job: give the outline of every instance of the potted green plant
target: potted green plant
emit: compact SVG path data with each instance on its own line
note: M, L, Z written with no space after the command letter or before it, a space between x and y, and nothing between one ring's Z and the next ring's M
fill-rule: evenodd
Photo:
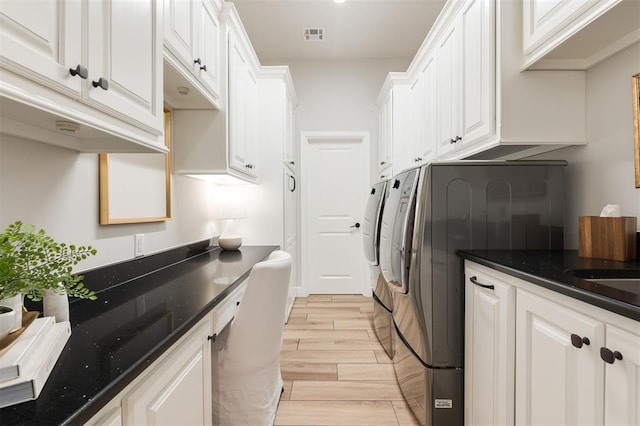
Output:
M22 297L26 297L30 300L41 301L47 292L92 300L97 298L94 292L83 285L83 275L74 275L72 271L74 265L90 256L95 255L97 251L92 246L78 246L59 243L45 233L43 229L36 231L34 226L25 224L21 220L7 226L0 236L0 305L11 304L3 299L13 299L14 304L18 298L20 313L22 309ZM21 325L21 315L18 313L16 320L19 329Z

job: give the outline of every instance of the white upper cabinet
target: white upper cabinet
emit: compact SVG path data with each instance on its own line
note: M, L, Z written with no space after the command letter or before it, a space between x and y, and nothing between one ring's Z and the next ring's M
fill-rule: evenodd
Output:
M17 73L29 73L30 77L41 84L71 95L80 96L82 79L88 78L87 64L82 61L82 10L81 1L51 1L38 3L38 14L30 7L25 7L25 1L0 1L1 30L0 35L0 45L3 67ZM69 68L78 69L75 77L70 74Z
M175 108L213 108L217 109L221 108L220 91L220 78L221 29L219 17L222 8L219 0L164 0L165 13L164 22L165 67L167 76L164 87L167 104ZM184 88L188 89L188 93L184 93Z
M466 0L450 23L438 42L434 53L437 57L437 72L436 77L438 90L437 105L438 116L437 127L437 157L447 159L456 159L465 155L463 147L495 135L495 84L496 80L495 65L495 2L491 0Z
M523 68L536 69L574 69L585 70L621 50L640 40L640 3L636 0L523 0L522 18L523 26L523 47L524 59Z
M389 178L393 175L392 160L392 145L393 123L393 94L391 88L381 94L383 98L379 105L379 120L378 149L377 165L378 179L384 180Z
M132 3L125 0L113 0L109 2L83 2L78 0L56 1L38 3L38 13L34 13L33 3L16 0L7 0L0 3L0 84L1 132L87 152L164 152L163 130L161 29L162 7L152 0L142 0Z
M394 168L407 157L410 164L430 161L429 157L440 160L477 159L518 159L567 146L586 144L586 114L585 73L581 71L522 71L522 8L519 2L504 0L449 0L443 9L404 75L423 93L421 100L394 101L394 108L408 110L407 116L393 114L392 129L398 127L396 120L410 120L400 127L408 126L414 134L412 148L402 147L403 139L393 138ZM423 152L414 145L418 142Z
M228 80L228 98L227 102L228 110L229 163L237 172L245 174L249 177L257 179L258 173L258 135L257 131L258 125L258 101L257 68L251 57L251 52L246 47L247 40L243 40L238 30L232 27L229 36L228 67L229 71Z
M124 120L128 117L153 129L162 123L163 111L161 100L162 86L161 50L162 40L157 21L154 17L158 15L158 6L155 0L138 0L134 2L126 0L87 1L88 26L87 61L89 73L86 98L97 108L109 108L111 114L121 116Z
M459 43L460 26L455 22L440 36L435 49L435 55L437 63L436 75L437 83L437 114L436 148L438 157L447 157L452 152L456 151L457 143L463 139L460 127L460 110L461 106L460 91L460 69L461 59Z

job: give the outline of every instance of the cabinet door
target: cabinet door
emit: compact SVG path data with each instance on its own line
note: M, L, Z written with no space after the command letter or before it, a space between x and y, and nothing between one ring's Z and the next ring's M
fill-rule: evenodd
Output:
M211 396L211 344L207 338L211 328L211 321L205 321L192 332L187 339L137 385L122 401L125 424L140 425L210 425L212 421Z
M164 0L164 43L168 48L183 64L187 69L191 69L194 65L194 60L197 56L196 49L196 41L197 33L196 29L198 4L197 2L185 0Z
M246 175L255 176L257 168L253 161L254 151L257 147L257 80L255 75L251 70L248 55L234 33L229 35L229 90L228 94L229 128L229 163L230 167Z
M80 96L82 79L79 75L73 76L69 73L70 68L74 69L79 65L86 68L87 64L82 61L82 0L54 0L35 3L22 0L1 0L0 5L0 46L1 66L14 72L32 79L55 90L76 96Z
M395 84L392 89L392 124L391 128L392 134L391 138L392 152L392 160L394 172L397 173L414 165L414 157L412 157L411 130L411 109L410 86L407 84Z
M605 425L609 426L618 425L640 425L640 327L636 326L635 333L630 332L607 324L606 335L606 347L612 351L619 351L622 355L622 360L615 360L613 364L605 364L606 383L605 388Z
M290 93L287 92L286 97L284 116L284 161L291 170L296 170L295 164L297 149L296 151L297 144L295 138L295 106L294 102L291 98Z
M393 94L391 90L380 107L379 116L379 133L378 156L378 171L380 179L391 178L392 156L392 139L393 117L393 103L392 98Z
M87 99L98 109L108 109L110 113L125 120L133 120L161 133L163 128L162 85L162 26L159 20L162 10L162 4L152 0L138 0L134 2L127 0L112 0L108 1L87 1L88 15L88 57L89 79L87 86ZM93 87L101 80L108 85Z
M295 175L285 171L284 176L285 180L284 185L284 250L292 256L292 264L290 284L287 303L286 318L288 318L290 312L294 301L296 291L297 283L296 279L297 275L297 203L296 196L297 184Z
M515 349L515 288L507 283L498 280L476 269L467 267L465 271L465 346L465 388L465 425L513 425Z
M525 54L529 53L543 43L549 41L550 38L566 24L571 22L578 15L591 4L598 3L599 0L523 0L523 44Z
M461 28L462 68L461 121L462 141L463 146L494 134L495 128L495 0L467 0L461 11Z
M202 64L197 67L199 77L214 96L217 96L219 92L219 86L220 72L219 68L220 36L220 25L215 8L210 0L202 0L201 19L199 43L199 54Z
M516 316L516 424L521 425L559 424L566 425L594 425L602 422L604 394L604 369L598 353L604 341L604 324L556 303L532 294L524 290L518 290ZM580 349L572 345L572 333L579 338L589 338L589 344L584 343Z
M436 153L438 157L448 156L457 149L457 143L461 137L459 129L460 87L459 66L458 27L457 23L452 23L442 36L436 47L438 94L437 92L438 117Z
M434 149L436 138L437 116L436 92L437 88L436 79L436 63L435 56L432 54L428 56L420 77L421 82L420 91L420 114L419 121L420 125L417 151L419 156L423 158L423 162L431 161L435 156L435 149Z

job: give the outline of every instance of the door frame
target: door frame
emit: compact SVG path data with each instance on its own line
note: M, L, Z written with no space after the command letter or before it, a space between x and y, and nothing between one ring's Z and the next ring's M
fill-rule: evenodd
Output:
M308 160L309 154L309 143L315 141L334 141L338 140L359 142L363 144L364 150L367 154L363 160L365 163L365 186L361 190L365 192L370 190L370 162L371 158L370 141L370 131L304 131L300 133L300 188L300 243L299 251L301 261L299 265L300 268L301 286L297 288L297 297L306 297L310 295L308 283L308 257L306 248L309 237L308 230L308 205L307 201L309 172L305 165ZM361 293L365 296L371 296L371 287L368 281L362 283L362 289ZM363 206L363 215L364 211L365 206Z

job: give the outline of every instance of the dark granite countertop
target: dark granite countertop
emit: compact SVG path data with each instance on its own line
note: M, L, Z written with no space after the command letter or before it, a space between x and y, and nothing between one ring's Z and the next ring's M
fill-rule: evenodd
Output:
M217 249L185 247L162 254L137 259L84 274L87 287L99 290L97 301L75 300L70 304L71 336L38 399L1 409L0 422L3 426L16 425L37 425L82 424L88 420L137 376L239 285L248 276L253 265L267 257L277 246L243 247L237 252L227 252Z
M623 262L581 257L579 257L577 251L530 251L484 250L466 250L457 252L463 259L467 259L513 276L624 316L635 320L640 321L640 286L625 286L621 288L576 277L570 271L589 269L596 270L627 270L640 271L640 260ZM636 276L640 279L640 273Z

